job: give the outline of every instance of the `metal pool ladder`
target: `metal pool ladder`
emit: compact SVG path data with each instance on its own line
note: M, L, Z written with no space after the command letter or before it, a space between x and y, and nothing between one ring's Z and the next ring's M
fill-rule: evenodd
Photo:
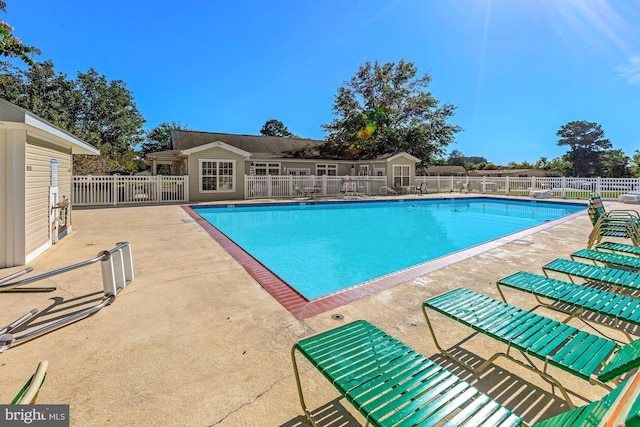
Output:
M20 290L20 286L57 275L98 262L100 261L104 294L102 301L96 305L71 314L36 330L16 337L11 332L35 317L38 312L35 308L6 326L0 330L0 353L9 348L14 344L19 344L59 328L69 323L88 316L93 313L112 303L115 299L117 294L129 284L134 278L131 248L129 242L119 242L113 249L102 251L94 258L78 263L18 281L7 283L7 282L30 272L34 269L29 267L0 279L0 291L4 291L9 289ZM55 290L55 288L37 288L41 290Z

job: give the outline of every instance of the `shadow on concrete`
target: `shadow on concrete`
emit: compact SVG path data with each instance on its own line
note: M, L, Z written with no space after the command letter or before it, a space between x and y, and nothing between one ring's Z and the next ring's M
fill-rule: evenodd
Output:
M354 426L364 426L365 424L364 418L357 420L342 404L343 398L336 398L336 399L312 411L312 414L316 421L323 427ZM311 425L304 415L301 415L281 425L280 427L307 427ZM348 401L346 405L350 405Z
M33 317L10 332L16 337L14 347L39 336L47 334L61 328L77 322L95 314L99 309L91 312L89 309L93 308L104 301L104 291L99 291L68 299L59 296L50 298L51 303L45 308L41 310ZM82 314L86 309L89 313Z

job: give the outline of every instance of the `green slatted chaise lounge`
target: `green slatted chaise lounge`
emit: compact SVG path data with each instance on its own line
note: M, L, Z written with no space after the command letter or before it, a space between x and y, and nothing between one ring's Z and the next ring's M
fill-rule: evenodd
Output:
M596 265L599 263L605 264L606 266L611 265L615 268L619 267L636 270L636 271L640 270L640 259L639 257L590 249L582 249L571 254L570 256L572 260L579 259L583 259L591 261Z
M588 206L588 212L591 220L594 227L588 238L588 247L590 248L599 243L603 237L629 238L635 246L640 244L640 214L634 210L614 210L606 212L604 206L600 197L595 195L590 198Z
M436 347L444 355L475 373L481 372L489 366L499 357L504 357L536 373L559 388L568 404L574 406L564 386L548 372L548 365L554 366L592 384L611 389L607 382L614 381L621 375L640 366L640 339L623 346L613 340L586 332L572 326L505 303L479 293L463 288L459 288L425 301L423 305L423 312ZM472 367L440 346L427 313L428 308L507 345L506 353L497 352L476 369ZM510 353L512 349L545 362L542 369L514 358Z
M306 417L315 426L319 425L305 404L301 385L296 354L300 354L324 375L334 386L367 420L367 425L380 426L502 426L522 426L526 425L518 416L445 369L366 321L359 320L302 340L294 345L291 353L300 402ZM617 425L640 426L640 397L640 374L636 374L599 400L534 424L535 427L603 426L608 422L618 421Z
M640 289L640 274L630 271L607 267L598 266L560 258L550 262L542 267L544 275L548 277L548 271L564 274L568 277L571 282L574 282L574 276L593 283L611 286L614 288L619 287L635 290Z
M626 335L628 339L632 340L631 336L623 329L619 329L620 322L625 322L633 325L640 326L640 300L624 295L592 287L564 281L528 272L521 271L497 281L496 285L504 302L507 302L501 288L502 286L526 292L534 295L540 304L551 309L561 311L571 315L564 321L566 322L572 317L583 317L584 311L601 314L606 316L616 321L615 327ZM541 301L539 297L569 305L578 309L577 311L567 311L556 305L552 305ZM589 317L588 321L611 325Z
M605 241L596 245L596 249L599 250L608 251L616 253L621 253L640 257L640 246L626 244L622 243Z

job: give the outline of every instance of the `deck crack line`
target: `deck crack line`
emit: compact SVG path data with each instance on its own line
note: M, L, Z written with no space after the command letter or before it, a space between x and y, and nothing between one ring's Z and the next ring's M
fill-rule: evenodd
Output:
M216 426L223 422L229 417L234 414L238 412L243 408L256 402L257 400L270 391L277 385L283 381L290 378L292 375L288 375L279 379L273 383L265 390L257 395L255 398L248 402L241 404L237 409L233 410L219 420L208 426L211 427Z

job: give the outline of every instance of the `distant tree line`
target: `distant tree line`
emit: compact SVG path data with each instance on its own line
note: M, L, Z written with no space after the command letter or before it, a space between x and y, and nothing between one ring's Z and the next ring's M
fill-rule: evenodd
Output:
M612 143L607 139L601 126L596 123L585 121L572 121L562 126L555 135L559 137L556 145L570 147L566 154L552 160L542 157L533 164L525 161L521 163L511 162L503 167L498 166L481 157L467 157L459 150L452 150L447 159L441 159L435 164L464 166L466 170L498 169L502 168L511 169L542 169L559 176L582 177L609 177L613 178L640 177L640 150L636 150L630 158L621 149L612 149Z

